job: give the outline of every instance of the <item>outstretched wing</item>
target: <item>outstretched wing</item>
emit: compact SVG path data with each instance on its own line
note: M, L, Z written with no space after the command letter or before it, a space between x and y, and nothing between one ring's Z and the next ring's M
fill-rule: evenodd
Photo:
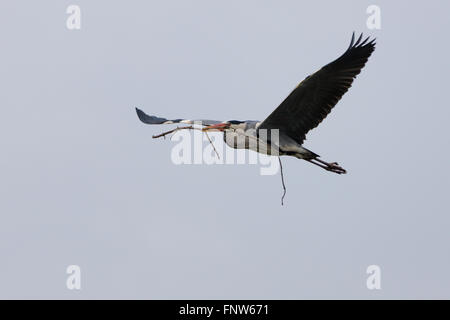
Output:
M355 43L355 35L353 34L350 45L343 55L334 61L328 64L315 73L305 78L277 108L260 124L259 129L278 129L282 132L290 137L300 144L302 144L308 131L316 127L329 113L332 109L351 86L353 81L362 69L375 48L375 39L369 41L369 37L362 41L362 33Z
M171 120L164 118L153 116L148 115L141 110L137 108L136 107L136 111L139 118L143 123L150 124L171 124L178 123L191 124L195 124L200 123L205 126L209 125L222 123L222 121L210 120L201 119L197 120L179 119L175 119Z

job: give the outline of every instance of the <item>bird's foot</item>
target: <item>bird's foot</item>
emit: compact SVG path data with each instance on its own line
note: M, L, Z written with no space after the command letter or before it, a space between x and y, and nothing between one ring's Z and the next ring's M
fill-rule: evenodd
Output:
M339 174L345 174L346 172L346 170L339 166L340 165L336 162L329 163L322 160L317 157L316 158L310 159L306 159L307 161L312 163L328 171L333 172Z
M325 169L332 172L339 174L345 174L346 172L346 170L339 166L340 165L336 162L331 162L333 163L327 163L326 167Z

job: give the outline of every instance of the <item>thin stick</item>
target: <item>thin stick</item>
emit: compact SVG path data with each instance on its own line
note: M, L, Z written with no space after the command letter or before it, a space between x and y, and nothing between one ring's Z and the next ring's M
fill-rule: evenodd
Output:
M283 201L286 193L286 189L284 180L283 169L281 159L282 158L278 157L280 166L281 179L282 183L283 191L284 191L281 199L281 204L284 205L284 202Z
M213 149L220 160L220 157L212 141L206 131L205 131L201 128L197 128L192 126L186 126L184 127L176 127L176 128L169 131L164 132L158 135L153 135L152 138L157 138L164 137L164 139L166 135L173 133L177 131L185 129L192 130L199 130L204 131L206 135L213 148Z
M152 138L157 138L164 137L169 134L172 133L173 133L179 130L186 129L196 129L201 130L200 128L196 128L192 126L188 126L184 127L176 127L175 129L165 132L162 133L158 135L153 135Z
M219 160L220 158L220 157L216 149L209 136L207 132L205 130L205 134L213 148L215 153L216 153L216 154Z

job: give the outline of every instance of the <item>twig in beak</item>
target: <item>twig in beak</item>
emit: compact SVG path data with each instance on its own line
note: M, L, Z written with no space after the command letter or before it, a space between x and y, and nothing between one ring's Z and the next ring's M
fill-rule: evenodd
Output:
M176 127L175 129L165 132L162 133L158 135L153 135L152 138L157 138L164 137L169 134L173 133L179 130L186 129L194 129L201 130L201 129L193 127L194 126L187 126L185 127Z
M213 148L214 151L220 160L220 157L215 147L205 129L206 128L198 128L191 126L186 126L184 127L176 127L176 128L166 132L164 132L158 135L153 135L152 138L157 138L164 137L164 140L166 135L173 133L177 131L185 129L190 130L199 130L205 132L206 135Z

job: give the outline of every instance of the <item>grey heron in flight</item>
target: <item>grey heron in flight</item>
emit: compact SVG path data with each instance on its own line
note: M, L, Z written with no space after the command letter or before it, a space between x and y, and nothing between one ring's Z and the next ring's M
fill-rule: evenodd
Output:
M139 119L146 124L172 124L176 123L193 124L200 122L202 126L202 131L219 131L224 133L224 139L228 146L235 148L242 148L273 155L272 151L275 143L278 155L291 156L305 160L331 172L342 174L347 172L335 162L326 162L319 158L319 155L302 146L307 133L318 125L329 113L351 86L353 81L365 65L375 48L375 39L362 38L362 33L356 41L353 33L350 45L346 51L338 58L311 75L307 76L269 116L264 121L242 121L232 120L228 121L175 119L171 120L145 114L142 110L136 108ZM264 130L278 130L278 138L276 142L266 133L263 140L260 134ZM194 129L190 126L176 129L154 137L159 137L180 129ZM259 143L250 143L255 140Z

